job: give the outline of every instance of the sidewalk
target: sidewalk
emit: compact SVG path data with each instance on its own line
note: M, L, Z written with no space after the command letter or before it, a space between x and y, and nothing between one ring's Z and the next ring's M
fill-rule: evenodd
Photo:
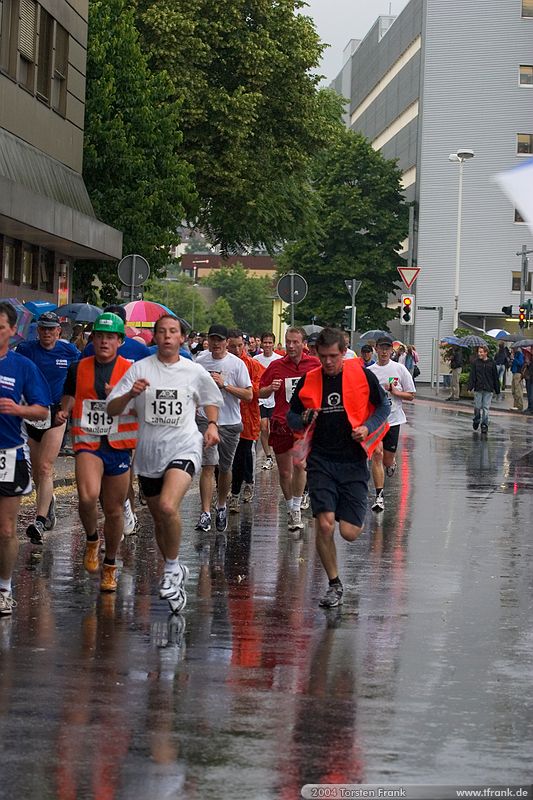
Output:
M450 395L450 391L449 387L439 387L438 392L428 384L421 384L416 382L416 399L422 401L443 403L448 407L471 411L473 407L473 397L467 398L461 398L457 401L451 402L446 402ZM530 415L524 414L513 408L513 400L510 386L507 386L506 391L497 396L493 396L491 411L507 413L516 417L523 417L527 420ZM527 397L524 393L524 409L527 409Z

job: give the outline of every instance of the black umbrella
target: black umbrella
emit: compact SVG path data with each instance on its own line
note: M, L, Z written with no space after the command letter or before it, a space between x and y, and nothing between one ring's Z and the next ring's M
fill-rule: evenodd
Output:
M467 347L473 347L488 346L488 342L479 336L471 334L460 338L460 344Z
M61 317L69 317L76 323L91 323L95 321L97 317L103 313L101 309L93 305L86 303L72 303L58 307L55 311L56 314Z
M359 340L361 342L365 342L373 340L377 340L378 338L385 337L389 337L392 342L392 337L390 333L386 331L382 330L369 330L362 334Z

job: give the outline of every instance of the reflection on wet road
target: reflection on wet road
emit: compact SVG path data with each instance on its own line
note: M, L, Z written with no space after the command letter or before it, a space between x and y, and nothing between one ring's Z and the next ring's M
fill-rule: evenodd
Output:
M145 511L141 532L121 545L122 568L117 596L99 596L98 586L82 569L83 539L72 492L61 499L61 523L47 538L41 560L24 541L14 585L18 606L12 619L0 620L0 729L2 745L1 797L63 798L73 800L120 798L298 798L305 783L516 783L530 781L533 746L531 683L533 660L533 539L531 531L533 468L533 426L526 419L494 417L486 440L472 432L470 416L421 403L412 410L402 435L398 474L386 485L386 511L380 518L369 511L365 533L353 546L338 542L345 588L344 607L325 613L316 606L326 582L315 552L311 522L298 540L285 531L285 512L278 504L277 473L257 472L256 500L232 518L226 535L194 533L198 509L196 490L186 499L183 559L190 567L189 602L184 614L168 621L167 606L156 594L161 567Z

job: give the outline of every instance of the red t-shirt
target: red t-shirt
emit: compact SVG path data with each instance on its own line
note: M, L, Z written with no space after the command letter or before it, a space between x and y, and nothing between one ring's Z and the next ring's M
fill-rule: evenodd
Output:
M273 361L261 376L260 388L270 385L275 379L282 379L281 388L274 393L275 405L272 419L285 423L291 397L298 380L309 371L321 365L318 358L308 355L304 352L298 365L287 355L280 359Z

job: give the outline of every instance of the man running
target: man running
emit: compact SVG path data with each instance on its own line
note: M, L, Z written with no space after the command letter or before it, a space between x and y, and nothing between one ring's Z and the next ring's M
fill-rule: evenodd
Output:
M377 496L371 509L378 513L384 511L384 499L383 492L384 488L385 472L389 478L393 476L396 470L396 455L401 425L407 421L402 405L403 401L413 402L416 391L413 379L407 368L403 365L391 360L393 350L392 341L389 337L381 337L376 341L377 362L366 368L375 374L379 383L384 390L390 406L388 421L390 428L380 445L376 448L372 460L372 475Z
M45 531L52 530L56 525L55 498L53 490L54 465L59 453L63 439L66 425L51 426L59 407L68 368L80 358L80 353L75 346L61 339L61 327L59 318L54 312L45 312L39 318L37 324L37 340L22 342L17 348L17 352L26 357L36 364L48 383L52 403L47 419L41 422L26 422L26 429L36 492L36 518L27 528L25 533L33 544L42 545Z
M154 338L158 348L157 354L135 364L109 394L107 405L108 412L112 417L121 414L133 401L139 422L139 438L136 452L135 469L154 522L156 541L165 562L164 573L160 586L160 597L168 601L173 613L178 613L185 608L187 600L184 584L189 574L187 566L178 562L182 529L180 513L181 503L202 460L202 448L213 448L219 443L217 416L223 404L221 392L204 368L187 359L181 358L179 352L184 336L180 321L171 315L164 315L155 323ZM204 435L199 432L195 419L195 411L198 406L203 407L206 421Z
M75 470L79 501L79 515L87 537L84 558L84 568L91 573L99 573L98 501L100 497L103 506L105 551L101 574L100 590L113 593L117 587L116 555L124 530L123 510L130 483L131 452L135 448L138 427L136 418L126 411L115 421L106 412L105 401L111 389L130 368L131 363L117 354L124 335L124 323L119 316L106 311L96 319L93 326L93 341L95 355L81 360L69 368L60 409L56 416L57 423L64 424L72 411L72 434L75 457Z
M35 364L20 354L9 350L10 338L15 335L17 316L13 306L6 302L0 302L0 616L10 615L16 604L12 594L12 576L18 552L17 522L21 496L31 492L31 471L21 428L23 418L36 422L47 418L50 404L50 396L47 383Z
M287 329L285 340L287 356L272 362L261 377L259 394L259 398L268 398L274 395L275 405L271 423L271 431L269 441L276 458L279 474L279 482L286 502L288 518L288 529L292 531L302 530L304 526L301 517L301 506L306 480L305 467L301 464L293 464L292 451L294 443L294 435L287 423L286 416L294 389L300 378L312 369L320 366L320 361L315 357L306 355L304 351L305 332L302 328L292 327Z
M353 542L361 533L366 513L369 475L368 460L388 430L387 419L389 406L376 378L369 370L362 367L358 359L346 359L346 345L342 331L326 327L320 332L317 342L317 352L322 366L309 372L298 383L291 401L287 420L292 429L299 431L314 423L307 465L308 480L312 510L315 521L317 550L329 580L329 586L319 605L327 609L342 604L343 586L339 576L334 536L335 520L339 522L340 535L347 541Z
M273 396L259 399L260 413L260 439L266 458L262 468L270 471L273 467L273 461L272 452L269 444L270 426L270 421L274 411L275 401ZM265 370L275 361L281 359L280 355L274 352L275 336L272 332L264 332L261 336L261 347L263 352L254 356L254 360L260 363Z
M232 354L228 353L227 347L228 331L226 326L216 324L211 326L208 332L208 349L197 356L196 363L210 373L212 378L222 393L223 403L219 415L219 441L216 446L208 447L204 450L200 481L201 511L196 530L207 531L211 530L211 519L210 508L213 491L215 468L218 465L217 502L215 526L218 532L224 532L227 527L227 500L231 487L233 459L239 442L242 425L240 401L252 401L253 393L250 376L243 361ZM201 433L205 433L208 425L207 415L201 409L197 416L197 423Z

